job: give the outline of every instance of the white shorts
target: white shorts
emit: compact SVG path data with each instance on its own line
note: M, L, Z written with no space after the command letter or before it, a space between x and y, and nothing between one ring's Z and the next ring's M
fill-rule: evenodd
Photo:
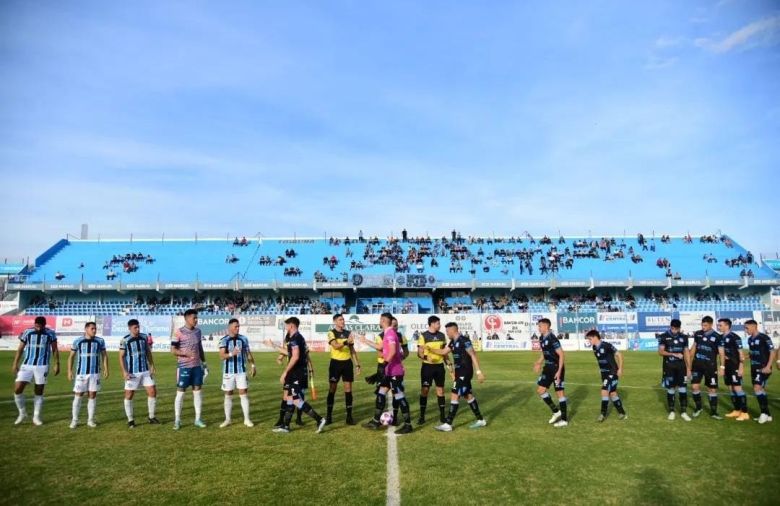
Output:
M248 387L247 377L246 373L236 373L234 374L223 374L222 391L231 391L237 388L245 391Z
M138 390L141 386L146 387L150 387L155 386L155 380L147 370L146 372L135 374L130 374L130 379L125 381L124 389L133 391Z
M82 375L77 375L74 382L74 387L73 389L74 393L95 392L99 392L101 389L101 383L100 374L84 374Z
M45 385L47 381L49 366L41 366L21 365L15 381L29 383L33 381L37 385Z

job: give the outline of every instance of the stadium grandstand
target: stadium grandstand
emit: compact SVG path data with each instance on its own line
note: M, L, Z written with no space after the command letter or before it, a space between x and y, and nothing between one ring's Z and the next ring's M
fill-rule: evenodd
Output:
M412 237L404 230L400 237L379 238L375 236L304 238L225 237L221 238L93 240L60 239L30 264L16 263L4 265L4 313L38 315L178 315L191 306L211 314L323 314L337 312L362 314L389 311L402 314L573 311L747 311L772 309L772 288L780 284L780 276L770 261L757 258L728 235L592 237L532 236L527 233L513 237L473 237L454 231L444 237Z

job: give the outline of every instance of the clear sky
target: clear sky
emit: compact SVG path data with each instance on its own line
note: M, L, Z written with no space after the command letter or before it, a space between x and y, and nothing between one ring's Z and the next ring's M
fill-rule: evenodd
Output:
M398 234L404 226L412 233L439 235L455 227L467 234L583 234L727 232L757 253L780 251L778 200L780 181L780 3L742 0L628 2L616 0L587 2L364 2L168 2L3 1L0 5L0 179L2 183L0 257L33 256L86 222L93 237L157 236L292 235Z

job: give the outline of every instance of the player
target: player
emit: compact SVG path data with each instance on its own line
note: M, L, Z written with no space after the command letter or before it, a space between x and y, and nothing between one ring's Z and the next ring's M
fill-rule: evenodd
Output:
M354 369L357 369L357 374L361 373L361 366L354 348L354 338L349 330L345 329L345 321L343 315L337 314L333 316L333 327L328 333L328 343L330 347L329 384L329 391L327 399L327 409L326 424L331 424L338 382L343 379L343 385L346 407L346 425L356 425L352 415L353 403L352 384L354 380Z
M204 351L202 345L202 331L197 327L198 321L198 311L191 308L184 312L185 325L175 331L171 341L171 353L177 357L177 391L175 399L175 411L174 430L179 430L181 426L181 415L184 397L187 388L192 387L195 416L194 426L205 429L206 425L201 419L202 407L202 387L204 376L207 371Z
M279 352L276 360L278 365L282 365L288 357L286 346L289 340L289 336L285 333L282 345L278 345L269 339L265 339L265 343ZM310 378L313 377L314 371L309 352L307 346L306 354L307 370L307 374L304 379L305 380L300 390L300 396L302 400L306 400L306 395ZM283 387L280 408L279 417L273 428L278 428L284 426L284 417L287 411L286 391ZM305 425L302 419L303 413L301 409L296 407L296 425L301 426Z
M601 393L601 411L596 422L603 422L607 416L609 401L611 400L615 408L618 412L618 419L625 420L627 416L620 398L617 392L618 383L623 374L623 355L611 344L602 340L599 332L595 329L587 332L585 337L589 340L598 364L601 375L602 386Z
M745 358L742 349L742 340L736 333L732 332L732 321L727 318L722 318L718 320L718 330L722 337L725 359L724 382L730 388L734 410L724 416L728 418L734 418L738 421L748 421L750 418L748 414L746 396L742 386L742 380L744 372L744 362Z
M430 387L435 384L437 399L440 415L440 423L445 423L445 400L444 393L445 371L445 363L448 370L452 370L449 360L446 356L425 353L428 349L441 350L446 346L446 338L440 331L441 324L439 317L433 315L428 318L428 329L419 335L418 342L417 355L423 362L421 368L421 388L419 405L420 411L418 425L424 424L428 396Z
M404 424L395 434L407 434L413 431L409 404L404 393L403 379L405 371L402 361L402 354L397 333L392 327L393 316L389 313L383 313L380 317L380 325L384 335L381 347L386 364L376 398L374 417L363 426L374 430L380 427L380 417L386 406L386 395L388 391L392 390L394 397L398 399L400 410L404 417ZM360 339L363 344L379 350L380 346L367 340L364 335Z
M768 400L765 388L771 373L771 368L776 353L771 338L765 334L759 332L757 322L751 319L745 322L745 329L748 336L748 345L750 353L751 367L751 376L755 395L759 405L761 413L757 421L761 424L763 424L774 421L769 411Z
M321 433L326 424L325 418L318 415L316 411L302 398L301 391L307 380L307 359L308 350L305 340L298 330L301 321L296 317L291 317L285 320L288 363L280 378L280 383L284 385L285 391L286 410L282 426L273 429L274 432L285 433L290 433L290 424L296 406L317 422L317 433Z
M232 413L232 403L234 391L238 387L241 406L244 417L244 426L253 427L254 425L250 418L246 364L248 359L250 364L252 377L256 377L256 364L250 349L248 338L240 334L240 324L237 318L231 318L228 323L228 334L221 339L219 345L220 357L223 361L222 368L223 378L222 389L225 393L224 403L225 419L220 428L228 427L231 423Z
M69 428L73 429L77 427L82 398L88 391L88 398L87 411L88 415L87 426L92 427L97 427L94 418L96 406L96 397L101 388L101 370L104 380L109 377L108 359L105 342L102 338L96 336L97 328L95 322L87 322L85 326L84 336L73 341L68 361L68 377L69 381L74 381L74 359L78 358L75 369L74 396L72 408L72 420Z
M534 365L534 370L539 376L537 382L537 393L552 411L552 416L549 422L557 428L568 427L567 399L565 395L565 356L559 340L551 331L551 320L542 317L537 323L540 337L541 355ZM556 407L547 390L553 384L560 406Z
M46 327L46 317L39 316L34 319L34 327L24 330L19 337L20 342L13 360L12 373L16 375L14 390L14 398L18 411L18 416L14 425L19 425L27 418L26 403L24 391L28 383L34 381L34 399L33 424L37 426L42 425L41 414L43 403L45 386L47 382L51 358L54 357L54 376L58 375L60 371L60 362L55 331ZM22 358L22 365L18 365Z
M135 428L133 399L135 391L142 385L147 393L148 421L151 424L160 424L159 420L155 417L157 392L154 378L155 368L152 352L151 344L147 335L140 332L140 325L137 319L130 319L128 323L129 334L123 337L120 343L119 363L125 383L124 406L129 428Z
M469 427L473 429L483 427L487 425L486 421L480 411L477 400L472 391L471 383L474 373L474 369L476 365L476 372L479 383L484 383L485 377L481 370L477 356L470 339L460 334L457 323L451 321L445 325L446 336L451 340L443 350L429 349L425 352L443 356L452 353L455 366L453 377L454 383L452 388L449 412L444 423L435 427L438 431L449 432L453 430L453 422L459 407L459 401L461 397L465 398L477 420Z
M659 336L659 345L658 352L663 358L663 366L664 386L667 390L668 420L675 420L675 390L679 397L681 418L688 423L691 419L687 412L687 397L686 378L691 375L691 357L688 345L688 336L681 332L681 323L679 319L672 319L670 323L670 329Z
M723 375L725 371L725 356L722 336L713 330L713 318L709 316L704 316L701 321L701 330L694 333L690 354L693 361L691 372L692 395L695 408L693 415L694 419L702 413L701 384L703 379L708 390L709 405L712 419L720 420L724 419L718 413L718 374ZM720 360L720 365L718 368L718 360Z

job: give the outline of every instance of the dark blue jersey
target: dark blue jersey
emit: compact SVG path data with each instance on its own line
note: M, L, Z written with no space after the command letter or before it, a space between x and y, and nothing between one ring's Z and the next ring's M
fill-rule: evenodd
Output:
M557 352L557 350L561 349L561 345L555 334L549 333L541 338L541 348L544 358L545 365L550 366L554 366L557 368L560 361L560 357Z
M298 361L294 365L290 372L304 376L306 376L308 371L307 366L308 348L305 339L300 333L297 332L293 335L286 339L286 345L288 353L288 359L292 359L293 349L298 347L299 353Z
M693 360L698 363L710 367L715 367L717 363L717 359L719 352L719 348L723 348L723 343L722 336L716 332L712 330L706 333L700 330L695 332L693 337L696 348Z
M456 375L461 376L473 376L473 362L469 351L474 348L470 339L461 335L456 339L447 344L452 351Z
M598 363L601 374L617 375L618 366L615 357L617 350L613 345L604 341L601 341L598 346L592 346L593 351Z
M750 352L751 367L754 369L760 369L772 364L768 364L771 354L774 348L773 343L770 337L763 333L759 333L755 336L748 337L748 344Z
M725 355L727 360L727 364L729 367L738 368L741 361L741 356L742 340L738 335L732 332L730 332L722 336Z
M659 349L663 349L669 353L677 353L682 354L688 347L688 336L682 333L672 334L669 330L659 336ZM672 365L676 366L685 364L684 359L671 356L663 356L663 365Z

